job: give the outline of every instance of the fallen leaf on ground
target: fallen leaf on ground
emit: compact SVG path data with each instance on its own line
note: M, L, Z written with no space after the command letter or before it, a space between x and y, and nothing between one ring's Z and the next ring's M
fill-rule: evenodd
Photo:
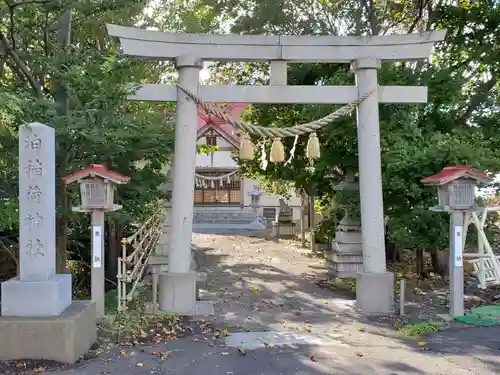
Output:
M358 330L361 332L365 332L365 328L364 327L360 327Z
M427 343L424 341L418 341L417 344L419 346L423 346Z
M358 357L363 357L363 353L359 352L355 352L354 355Z

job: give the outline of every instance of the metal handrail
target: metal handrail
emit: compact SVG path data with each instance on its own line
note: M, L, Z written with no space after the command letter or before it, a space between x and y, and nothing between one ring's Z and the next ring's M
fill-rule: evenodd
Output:
M117 310L122 311L127 309L127 304L132 301L137 288L142 280L147 267L149 257L155 249L162 231L165 213L162 208L153 214L145 223L130 236L122 239L122 256L118 258L117 277Z

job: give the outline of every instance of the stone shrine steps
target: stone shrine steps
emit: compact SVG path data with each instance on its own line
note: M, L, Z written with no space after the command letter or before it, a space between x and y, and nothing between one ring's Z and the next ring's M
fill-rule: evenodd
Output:
M252 209L248 207L243 207L235 206L231 207L223 206L211 206L209 207L195 207L193 217L193 230L199 233L208 233L212 232L216 233L221 232L232 231L235 233L249 234L246 232L256 230L255 226L251 225L256 221L256 216Z

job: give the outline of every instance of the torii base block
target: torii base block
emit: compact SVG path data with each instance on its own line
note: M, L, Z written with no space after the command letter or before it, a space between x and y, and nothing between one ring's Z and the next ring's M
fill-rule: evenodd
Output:
M394 274L389 272L378 274L374 273L360 272L356 276L356 308L367 315L372 316L381 316L391 314L394 310Z
M202 316L214 314L214 308L212 302L208 301L197 301L197 283L200 279L199 273L193 271L183 273L173 273L169 272L164 274L160 274L159 279L160 308L161 312L169 314L176 314L188 316Z

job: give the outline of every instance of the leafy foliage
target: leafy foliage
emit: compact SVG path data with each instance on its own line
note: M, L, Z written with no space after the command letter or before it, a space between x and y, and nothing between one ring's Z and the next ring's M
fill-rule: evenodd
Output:
M0 3L0 53L0 91L0 231L17 232L17 132L20 124L39 121L56 129L56 163L58 216L57 237L60 272L64 271L66 250L74 257L86 259L88 246L88 218L72 215L70 207L78 198L76 187L63 188L60 178L92 163L101 163L132 178L127 186L118 188L118 198L124 209L116 213L106 215L109 222L122 228L116 232L125 236L127 227L142 220L154 206L163 193L157 188L164 180L163 168L173 148L173 128L165 113L165 106L127 101L127 96L133 93L135 83L160 81L164 71L170 68L164 63L131 59L120 55L115 41L106 37L105 23L133 24L141 19L146 2L137 0L101 1L49 1L4 2ZM61 37L68 25L71 29L71 42L67 46ZM72 14L72 25L64 22L69 10ZM147 161L141 168L137 168L137 161Z

